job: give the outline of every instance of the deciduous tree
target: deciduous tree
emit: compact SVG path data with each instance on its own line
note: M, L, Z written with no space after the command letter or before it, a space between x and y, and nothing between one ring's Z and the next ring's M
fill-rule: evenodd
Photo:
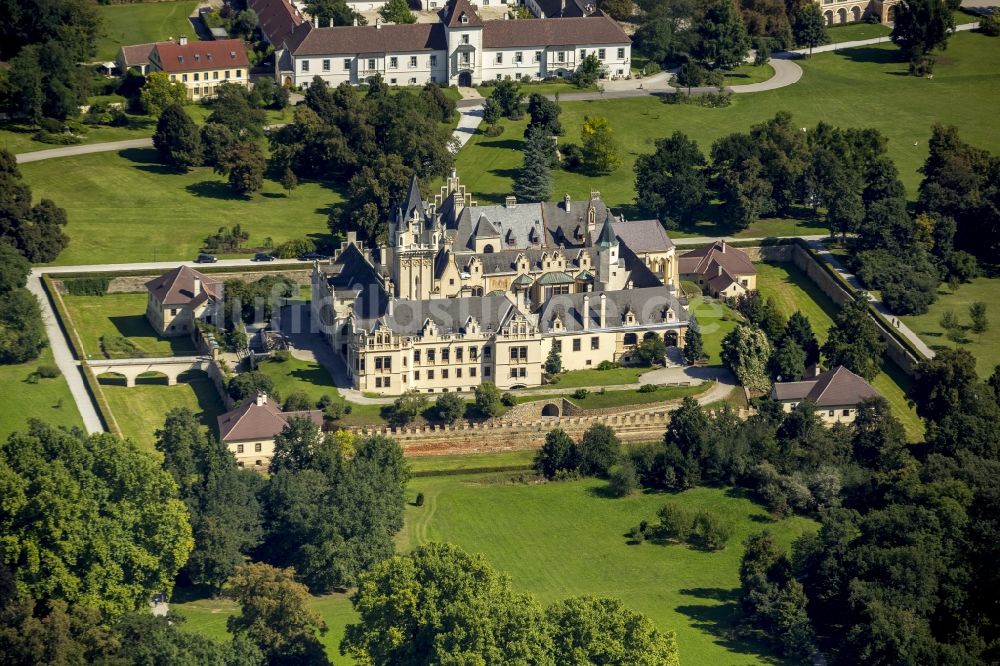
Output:
M620 147L606 118L595 116L585 116L581 132L583 168L592 175L603 175L610 174L621 166Z
M767 367L771 352L771 346L766 336L762 330L753 326L741 324L723 338L721 356L723 362L736 376L740 383L750 390L762 392L769 391L771 384L767 371Z
M564 430L558 428L548 432L542 446L536 453L534 460L534 467L536 471L549 479L553 479L559 471L575 471L580 464L578 448L573 440Z
M711 68L732 69L743 63L750 50L750 41L744 24L734 0L716 0L706 8L703 18L697 26L698 38L694 50L694 56Z
M707 193L707 182L706 161L696 142L680 131L675 131L671 136L656 140L654 154L638 156L634 167L637 205L641 208L653 211L669 230L677 228L678 224L689 221L693 212L704 203Z
M828 368L843 366L869 381L873 379L881 369L882 357L886 347L874 322L869 315L866 303L860 297L843 305L828 333L828 339L821 349Z
M198 128L180 105L174 104L165 108L160 115L153 137L153 142L161 161L166 164L174 166L185 172L194 166L202 165L203 158L200 134Z
M155 71L148 74L140 92L140 103L145 113L157 119L166 108L173 106L183 106L187 99L186 88L181 82L171 81L168 74L164 72Z
M621 449L621 442L611 427L598 423L591 426L585 431L578 447L580 459L580 470L582 474L602 477L606 477L610 469L620 457Z
M380 16L386 21L398 24L411 24L416 23L416 16L410 10L406 0L388 0L379 11Z

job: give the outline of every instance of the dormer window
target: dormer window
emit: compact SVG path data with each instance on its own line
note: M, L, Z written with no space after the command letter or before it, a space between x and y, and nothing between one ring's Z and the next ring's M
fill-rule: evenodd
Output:
M235 59L236 57L236 53L235 51L231 51L230 54L231 59Z
M178 62L182 63L184 62L184 58L183 55L178 55L177 58L178 58Z
M467 15L463 13L460 18L461 23L466 24L470 21L469 20Z
M200 54L196 53L194 54L194 58L196 61L200 61Z

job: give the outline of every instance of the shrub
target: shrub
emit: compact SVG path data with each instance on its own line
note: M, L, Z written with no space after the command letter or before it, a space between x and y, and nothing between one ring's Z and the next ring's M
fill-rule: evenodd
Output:
M305 239L293 239L277 246L274 251L274 255L278 258L285 259L295 258L301 255L315 251L315 245L311 240Z
M110 278L106 277L85 277L79 278L65 279L63 283L67 293L76 296L102 296L106 294L110 283Z
M641 544L644 540L645 536L640 526L636 525L631 528L628 533L629 542L633 544Z
M731 527L723 522L716 516L706 511L700 511L695 515L692 527L691 541L708 550L720 550L725 548L726 544L732 533Z
M404 426L410 423L420 415L427 406L428 402L427 398L415 391L409 391L396 398L389 410L389 419L392 424L396 426Z
M452 424L464 415L466 407L465 401L458 393L447 393L438 398L435 405L438 417L441 421L448 424Z
M600 362L596 369L600 371L605 371L618 368L621 366L618 363L606 360Z
M64 129L64 124L59 120L52 118L42 118L38 123L39 127L46 132L53 133L61 133Z
M504 126L498 123L499 124L488 125L484 133L487 137L496 137L501 135L504 131Z
M990 16L982 18L980 21L980 31L984 34L990 36L1000 36L1000 12L995 11Z
M582 149L579 145L567 143L562 145L559 149L562 167L565 171L578 172L582 169L583 161L583 154Z
M324 419L330 421L335 421L340 419L351 412L351 405L345 402L332 402L323 408L324 412Z
M517 399L512 393L508 392L504 392L501 396L501 404L507 407L512 407L517 405Z
M423 492L418 492L415 499L414 504L415 506L420 507L424 505L425 496Z
M303 391L296 391L289 394L285 400L282 409L287 412L292 411L309 411L312 407L312 402L307 394Z
M135 354L136 348L132 341L122 336L113 335L111 336L106 335L100 337L100 343L102 351L107 358L111 358Z
M48 364L44 364L37 367L35 372L39 377L52 379L60 376L61 372L57 366Z
M323 394L319 399L316 404L317 409L325 409L331 406L334 402L333 398L327 394Z
M283 363L289 361L292 357L290 351L286 350L281 350L274 352L271 358L274 362Z
M643 384L638 390L639 393L653 393L659 390L659 386L654 384Z
M626 458L609 469L609 480L608 489L611 494L616 497L624 497L629 495L637 489L639 484L635 467L630 459Z
M578 388L573 392L572 396L574 399L581 400L585 399L590 393L588 389L584 388Z
M656 513L660 521L658 531L663 538L685 541L689 538L693 528L694 516L679 505L672 503L667 503Z

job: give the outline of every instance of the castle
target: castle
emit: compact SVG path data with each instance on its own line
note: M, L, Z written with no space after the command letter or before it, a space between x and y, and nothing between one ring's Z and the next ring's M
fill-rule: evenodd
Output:
M627 362L642 340L657 335L669 347L682 347L689 316L679 291L677 251L658 220L627 221L615 216L594 191L586 201L573 201L567 195L561 203L525 203L508 196L503 205L478 205L454 171L431 201L423 201L416 177L412 180L407 199L390 224L386 245L368 249L352 233L330 261L315 264L312 279L312 317L333 349L341 355L355 389L393 395L412 390L429 393L472 390L483 381L492 381L501 389L535 386L542 383L544 362L553 348L560 354L564 371L596 368L602 361Z

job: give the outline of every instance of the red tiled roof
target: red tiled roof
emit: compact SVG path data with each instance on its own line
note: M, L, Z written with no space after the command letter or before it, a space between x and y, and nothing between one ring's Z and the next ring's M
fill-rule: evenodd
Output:
M318 410L285 412L265 395L262 400L262 404L258 404L258 396L250 397L234 409L219 416L218 421L219 432L221 441L225 442L266 439L281 434L291 417L303 417L308 418L321 427L323 423L323 413Z
M590 16L570 18L491 21L485 23L483 29L483 48L498 48L522 46L570 46L600 44L628 44L631 40L616 22L599 11Z
M155 49L160 67L167 72L182 72L217 69L232 67L249 68L244 42L238 39L212 41L192 41L183 45L173 42L157 43Z
M187 305L202 300L208 296L217 299L221 299L222 289L222 284L218 281L199 272L187 266L181 266L165 274L147 282L145 286L162 305ZM198 278L201 282L201 293L195 294L194 282Z
M158 43L148 43L144 44L122 46L120 49L120 54L126 67L148 64L151 52Z
M302 24L305 20L288 0L248 0L247 6L257 14L259 27L268 40L276 46L280 46L294 30L298 26Z
M444 27L441 23L391 24L376 26L343 26L323 28L314 28L310 23L304 23L295 30L285 44L295 56L312 55L342 55L372 53L389 53L443 50L448 49Z
M451 0L441 11L439 15L443 23L450 28L481 27L484 25L480 17L468 0ZM466 22L462 22L463 14L466 18Z
M679 272L683 274L699 274L714 277L718 275L720 266L726 272L732 275L756 275L756 270L749 258L745 253L720 241L716 241L713 245L695 249L680 256L678 260Z

